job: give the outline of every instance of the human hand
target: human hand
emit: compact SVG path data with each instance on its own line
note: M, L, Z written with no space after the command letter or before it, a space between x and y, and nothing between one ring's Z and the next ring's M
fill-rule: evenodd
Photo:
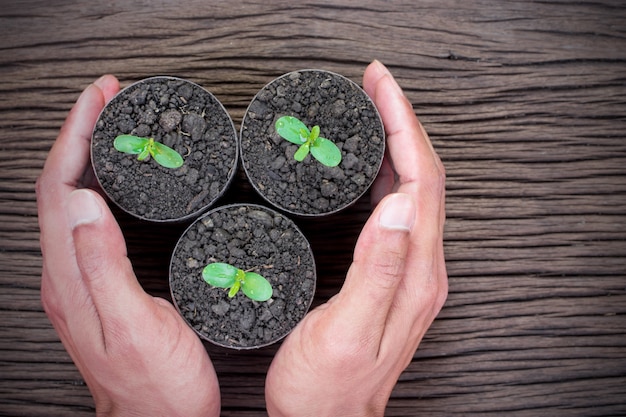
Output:
M184 322L172 305L165 300L152 297L145 293L137 281L126 253L125 241L117 223L102 197L92 190L80 187L93 185L89 159L91 133L100 111L119 89L119 82L113 76L104 76L84 91L69 115L49 155L37 184L37 193L43 264L41 291L42 304L64 345L83 376L95 400L97 416L218 416L220 408L218 381L212 364L200 340Z
M266 381L266 399L269 416L382 416L392 390L401 372L406 368L426 331L442 307L447 296L447 278L443 250L445 176L443 166L408 101L391 75L383 65L376 61L365 70L363 83L366 91L378 106L387 132L388 154L372 192L373 201L380 202L364 226L355 248L353 261L341 291L326 303L311 311L284 341L269 369Z

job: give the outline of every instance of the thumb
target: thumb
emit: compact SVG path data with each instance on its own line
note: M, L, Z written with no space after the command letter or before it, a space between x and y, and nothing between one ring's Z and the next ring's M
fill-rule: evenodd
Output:
M376 352L384 330L388 314L393 304L397 289L404 276L406 259L416 212L415 204L411 195L398 193L389 195L379 204L364 227L356 245L353 262L348 272L344 285L330 307L334 309L335 323L352 342L372 341Z
M125 242L120 228L104 200L96 192L86 189L72 191L68 198L67 212L74 242L76 260L93 303L98 313L106 342L107 335L120 333L119 325L131 319L142 305L143 300L152 299L143 290L137 281L127 255Z

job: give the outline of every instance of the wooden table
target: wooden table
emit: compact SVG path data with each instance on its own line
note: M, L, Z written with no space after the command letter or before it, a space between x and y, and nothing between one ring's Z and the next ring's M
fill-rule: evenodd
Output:
M286 72L307 67L334 70L360 83L365 65L375 58L387 64L405 90L447 168L447 222L445 244L450 287L449 299L394 391L387 410L388 416L512 415L517 416L626 415L626 7L619 1L370 1L325 0L303 3L270 0L221 2L160 0L137 2L116 2L23 0L0 3L0 416L94 416L91 395L43 312L39 297L41 262L34 183L67 112L83 88L103 73L116 74L124 85L157 74L180 76L201 84L218 96L239 126L247 104L265 83ZM317 224L300 222L312 241L321 272L316 304L337 292L350 261L352 247L370 207L366 197L350 210ZM263 377L277 347L239 354L209 348L221 381L224 416L264 416ZM167 296L167 259L182 226L151 228L118 213L140 281L149 293ZM257 197L240 184L228 198L247 200Z

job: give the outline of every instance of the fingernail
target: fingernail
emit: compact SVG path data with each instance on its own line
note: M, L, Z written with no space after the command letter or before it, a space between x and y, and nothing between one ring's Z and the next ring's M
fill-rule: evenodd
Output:
M416 212L415 205L411 196L407 194L399 193L391 195L384 200L379 219L379 225L384 229L410 231L413 225Z
M108 75L103 75L94 82L95 85L102 89L104 85L104 81L107 76Z
M377 65L379 69L390 81L393 87L396 91L398 93L402 95L404 95L404 93L402 89L397 82L387 67L378 60L374 60L373 62Z
M72 192L69 196L67 210L69 222L72 229L78 226L93 223L100 219L102 215L102 211L98 202L92 192L84 189L80 189Z
M384 64L379 60L377 59L375 59L371 62L375 65L376 65L379 71L384 73L388 73L388 71Z

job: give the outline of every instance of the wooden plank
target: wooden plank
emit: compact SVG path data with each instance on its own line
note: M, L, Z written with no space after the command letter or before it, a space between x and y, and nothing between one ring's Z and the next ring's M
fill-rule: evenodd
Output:
M625 6L618 1L500 1L488 0L363 1L329 0L300 4L283 0L231 2L227 5L202 1L102 2L25 0L0 6L0 388L0 416L94 415L92 398L42 310L39 299L41 265L34 184L62 121L81 90L104 72L116 74L124 85L154 74L178 75L204 85L224 103L238 126L253 95L275 76L295 69L316 67L337 71L359 82L366 64L376 57L388 64L416 108L447 168L447 217L445 248L451 289L448 302L392 394L387 416L437 415L626 415L626 156ZM366 198L347 212L317 224L300 221L311 241L319 264L320 280L315 305L323 302L338 291L351 259L351 250L370 208ZM219 373L225 416L263 416L263 377L277 346L251 353L235 354L207 346ZM174 226L154 230L116 211L128 242L130 256L140 280L149 293L167 297L167 258L182 228ZM252 201L258 197L243 184L226 198Z

